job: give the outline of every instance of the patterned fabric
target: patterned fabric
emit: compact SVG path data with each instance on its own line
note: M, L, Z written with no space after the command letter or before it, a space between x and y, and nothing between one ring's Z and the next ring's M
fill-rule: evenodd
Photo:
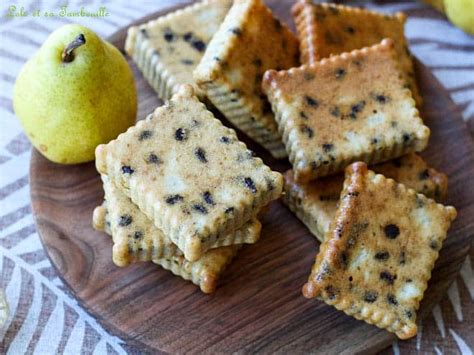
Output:
M5 15L8 5L23 6L26 11L57 9L66 2L21 0L1 4L0 37L0 158L1 171L0 176L0 289L4 289L9 304L10 314L4 327L0 328L0 353L16 354L27 353L70 353L121 354L135 351L123 341L109 333L78 304L58 277L43 249L36 231L30 205L28 174L31 147L14 115L12 105L12 95L15 79L23 63L30 57L53 30L70 21L63 18L39 18L31 17L9 19ZM406 29L412 50L419 59L428 66L448 90L474 133L474 39L451 25L439 14L420 3L379 1L378 3L364 3L369 7L388 12L400 10L410 15ZM413 340L395 343L387 352L422 351L432 353L454 353L471 354L474 346L474 279L473 272L474 250L463 264L460 274L445 298L419 328L419 336ZM136 19L180 1L135 1L75 0L69 2L68 9L77 10L83 6L90 11L105 6L110 15L104 18L74 18L75 22L86 25L105 37Z

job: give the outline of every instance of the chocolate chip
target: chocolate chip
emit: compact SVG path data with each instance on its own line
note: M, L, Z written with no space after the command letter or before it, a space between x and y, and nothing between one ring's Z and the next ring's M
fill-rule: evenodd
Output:
M396 299L395 295L391 294L388 294L387 297L387 302L392 305L398 305L398 301Z
M203 198L206 203L210 205L215 205L215 203L212 197L212 194L208 191L207 191L203 193Z
M323 151L327 153L328 152L332 150L333 148L333 144L326 143L322 145Z
M374 291L366 291L365 295L364 296L364 301L370 303L372 303L376 301L378 297L378 293Z
M349 115L350 118L355 119L357 118L357 114L361 112L364 108L366 103L364 102L366 101L361 101L351 106L351 111Z
M354 34L355 33L355 29L351 26L347 26L349 27L346 27L346 31L351 34Z
M325 39L325 40L327 43L328 44L340 44L341 42L340 38L336 35L329 31L326 31L324 35Z
M263 114L267 114L272 112L272 109L270 104L266 99L266 97L263 102L262 100L262 112Z
M419 180L425 180L429 178L429 173L428 169L427 169L423 170L423 171L419 173L418 178L419 176Z
M143 36L148 39L149 37L147 30L145 28L141 28L140 31Z
M340 115L340 111L339 107L335 106L336 107L331 108L330 113L333 116L339 118L341 114Z
M174 40L174 36L172 32L170 30L166 30L164 34L164 39L168 42L170 42Z
M150 164L154 164L158 165L162 163L161 159L155 154L154 153L150 153L146 161Z
M148 139L152 137L153 133L151 130L145 130L141 132L139 136L139 141L142 141Z
M270 191L274 190L275 187L271 179L267 178L264 180L266 180L267 190Z
M205 50L206 46L204 42L200 40L196 40L192 41L192 47L196 49L197 51L202 52Z
M337 290L331 285L329 285L325 287L325 291L328 298L328 299L332 300L336 298Z
M340 256L341 257L341 261L343 265L343 266L347 267L348 263L348 257L347 253L343 252L342 252Z
M304 79L308 81L310 81L314 79L315 77L316 76L312 73L307 73L306 71L303 75Z
M306 120L308 119L308 116L304 113L306 112L300 111L300 117Z
M244 180L244 184L251 192L255 194L257 191L257 189L255 184L253 180L249 177L245 177Z
M318 107L319 104L317 100L309 96L305 95L304 99L305 99L306 104L313 107Z
M274 18L274 22L275 28L278 30L276 31L280 31L282 29L282 25L280 21L278 19Z
M395 276L390 273L386 271L384 271L380 273L380 279L386 282L391 285L393 284L395 279L396 279L396 276Z
M178 141L182 141L187 139L187 130L183 128L178 128L175 132L175 139Z
M324 20L326 16L324 13L320 12L316 12L315 15L317 23L318 22L320 22Z
M182 202L184 199L184 197L178 194L173 194L175 195L171 195L166 198L166 203L173 205L177 203L178 202Z
M131 224L133 220L132 216L128 214L127 214L119 216L119 220L118 224L120 227L124 227L127 226Z
M237 36L241 36L242 34L242 30L241 32L240 28L236 27L229 30L229 31L235 35Z
M194 63L194 61L189 59L185 59L181 60L181 63L185 65L193 65Z
M402 163L400 158L395 158L397 159L394 159L391 161L393 165L399 168L402 166Z
M425 203L425 201L420 196L416 195L416 200L415 205L416 203L416 208L420 208L424 207ZM427 188L425 184L424 186L425 190Z
M407 317L407 318L411 319L413 316L413 312L409 310L407 310L406 309L405 314Z
M400 231L397 225L393 224L389 224L384 227L384 232L386 237L390 239L394 239L397 238L400 233Z
M399 263L400 265L404 265L406 261L406 254L403 250L400 254L399 259Z
M227 144L229 144L231 142L230 138L226 136L222 136L221 138L220 136L220 142Z
M192 209L202 214L207 214L208 212L208 211L205 206L204 206L201 204L193 204Z
M261 67L263 64L261 59L257 58L255 59L254 59L252 63L256 66L259 67Z
M311 128L306 125L300 125L300 129L301 133L305 134L308 138L312 138L314 136L314 132L312 128Z
M405 145L408 145L410 143L411 139L411 135L407 133L404 133L402 136L403 141Z
M205 150L199 147L197 148L195 148L194 153L197 158L203 163L207 163L208 162L207 160Z
M371 144L375 145L379 142L377 138L372 138L371 143Z
M122 168L121 169L123 174L130 174L130 175L134 173L135 170L133 169L129 166L122 166Z
M337 70L336 68L335 75L338 80L339 79L345 76L346 72L343 68L338 68Z
M142 238L143 237L143 233L141 231L137 231L133 234L133 238L137 240L138 239Z
M234 207L228 207L224 212L225 214L229 214L234 212Z
M390 255L388 252L384 251L385 252L378 252L374 255L374 259L378 260L379 261L383 261L388 260L388 259Z
M189 42L191 39L193 35L192 32L188 32L184 34L183 37L184 41Z
M375 100L380 103L383 104L385 104L388 100L388 98L384 95L379 94L375 96Z
M440 249L439 248L439 243L437 241L433 240L431 241L430 241L429 245L431 249L436 250Z

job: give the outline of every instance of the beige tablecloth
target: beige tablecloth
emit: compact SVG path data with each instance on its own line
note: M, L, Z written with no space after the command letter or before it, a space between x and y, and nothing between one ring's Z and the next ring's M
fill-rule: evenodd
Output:
M0 331L0 353L19 354L26 353L124 353L136 351L120 339L107 331L81 308L65 287L52 267L41 245L34 223L30 205L28 174L31 147L14 115L12 105L12 93L15 79L23 63L35 52L51 31L73 19L67 18L33 17L34 10L58 12L65 1L17 1L13 0L0 3L0 189L0 288L5 290L10 309L10 315L5 325ZM382 11L391 12L398 10L405 11L409 16L406 28L411 50L431 70L447 89L473 131L474 129L474 39L451 25L440 15L423 4L412 2L379 2L364 4ZM403 352L454 353L471 354L474 346L474 285L473 268L474 254L472 250L463 266L460 275L449 290L448 294L419 328L419 334L415 339L396 343L387 351L396 353ZM68 11L79 11L82 5L86 11L97 11L103 5L109 15L101 18L74 17L74 21L90 27L101 35L106 37L129 22L180 1L125 1L83 0L68 2ZM25 17L6 18L9 5L16 5L18 12L22 6L29 15Z

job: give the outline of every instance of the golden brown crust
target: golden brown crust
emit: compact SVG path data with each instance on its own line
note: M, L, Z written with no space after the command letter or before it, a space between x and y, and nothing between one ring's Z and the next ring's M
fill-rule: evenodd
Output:
M404 34L404 26L406 19L406 15L400 12L390 15L376 12L365 9L334 4L324 3L315 4L309 0L300 0L293 7L293 15L300 40L300 48L302 63L310 64L324 58L379 43L384 38L392 38L395 43L395 49L404 74L404 81L412 92L418 107L421 107L422 101L416 82L413 63Z
M398 338L405 339L416 334L416 313L448 229L451 223L456 218L456 210L451 206L446 207L394 181L369 171L364 163L359 162L351 165L346 169L346 177L339 207L330 229L326 235L308 281L303 290L304 296L310 298L319 297L327 303L348 314L397 334Z
M263 82L263 89L270 101L295 173L295 179L299 182L305 183L313 179L342 171L349 163L360 160L372 164L388 160L410 152L423 150L427 144L429 136L429 128L424 126L409 90L404 88L392 41L387 39L376 45L325 59L316 63L278 72L271 70L266 72Z

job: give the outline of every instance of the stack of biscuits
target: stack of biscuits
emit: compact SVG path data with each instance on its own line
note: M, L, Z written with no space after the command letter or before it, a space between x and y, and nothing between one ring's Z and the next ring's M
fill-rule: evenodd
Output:
M448 229L456 214L455 208L439 204L447 195L447 176L430 167L418 153L427 147L430 131L420 117L418 109L422 103L414 75L414 67L404 35L405 15L389 15L333 4L316 4L309 0L299 0L292 9L299 39L259 0L206 0L129 30L125 48L150 84L167 103L111 143L97 147L96 162L104 184L105 201L94 213L94 226L112 235L114 262L121 267L136 261L152 261L199 285L204 292L212 292L224 267L243 243L256 243L260 233L260 224L255 217L261 208L284 192L283 200L322 244L303 293L308 298L316 297L352 316L407 338L416 334L416 313ZM283 176L272 171L237 139L234 131L222 125L204 105L222 113L230 123L277 158L288 158L292 166Z
M136 261L151 261L196 284L206 293L214 291L217 281L223 270L244 243L254 244L260 238L261 225L256 216L263 206L280 196L282 188L282 175L272 171L237 138L234 130L224 127L198 99L190 85L184 85L166 104L156 109L152 114L106 145L99 145L96 150L96 166L102 177L105 194L104 204L95 209L93 219L95 228L111 234L113 241L113 262L120 267Z

